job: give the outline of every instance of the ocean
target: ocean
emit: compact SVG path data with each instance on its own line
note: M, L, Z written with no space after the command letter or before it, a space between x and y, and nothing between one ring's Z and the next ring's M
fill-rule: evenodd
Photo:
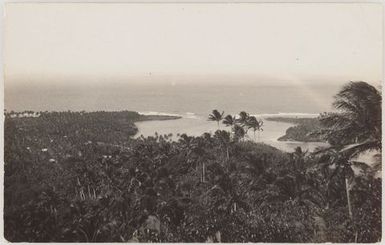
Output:
M200 135L206 132L214 132L217 128L217 124L206 119L214 108L232 115L245 111L261 119L273 116L298 117L316 117L320 112L330 111L333 95L338 92L339 86L329 85L295 86L289 85L273 86L265 85L261 86L249 84L235 85L205 85L179 84L172 83L168 84L149 85L131 84L119 85L71 86L66 87L44 86L28 86L20 88L5 88L5 106L7 110L21 111L25 110L42 111L79 111L83 110L88 111L107 110L105 111L128 110L136 111L146 114L156 114L179 115L183 118L178 120L138 122L139 135L150 136L156 133L163 134L171 133L175 136L182 133L186 133L190 135ZM292 151L295 147L300 146L305 149L313 150L315 147L325 145L321 143L283 142L277 141L291 124L264 120L264 131L257 137L256 141L272 145L284 151ZM254 140L252 133L249 134L250 139Z

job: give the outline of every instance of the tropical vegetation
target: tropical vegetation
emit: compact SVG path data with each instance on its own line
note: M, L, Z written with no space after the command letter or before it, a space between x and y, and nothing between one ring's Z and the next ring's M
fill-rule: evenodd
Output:
M371 165L358 161L356 156L368 150L381 151L381 94L370 85L362 82L351 82L336 95L335 106L338 111L320 116L321 128L317 133L330 143L330 147L311 152L304 151L300 148L288 153L247 137L247 132L252 129L253 135L262 131L263 122L243 111L236 115L225 115L215 109L208 119L217 123L218 129L214 134L206 133L198 137L182 134L175 140L169 135L133 138L137 133L135 122L146 119L136 112L31 112L25 114L5 113L4 235L7 240L14 242L379 242L381 238L381 179L375 174L379 172L378 165ZM227 126L220 130L220 122Z
M321 135L313 133L321 130L321 124L319 118L310 118L276 117L270 117L265 119L269 121L283 122L293 124L295 125L290 127L286 130L285 134L277 139L280 141L290 141L311 142L322 142L326 140Z

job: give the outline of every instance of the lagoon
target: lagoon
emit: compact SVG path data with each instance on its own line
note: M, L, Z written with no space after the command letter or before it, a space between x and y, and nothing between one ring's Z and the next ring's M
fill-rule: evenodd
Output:
M218 129L217 122L208 121L206 117L192 113L179 114L183 118L175 120L153 121L147 121L137 122L136 124L139 130L136 137L140 137L142 134L144 137L153 136L156 132L160 135L167 135L171 133L174 140L178 139L178 135L185 133L191 136L199 136L206 132L213 134ZM295 124L265 120L265 118L277 116L298 117L312 117L315 115L309 114L271 114L267 115L255 115L264 121L263 130L261 133L256 132L255 139L253 132L249 130L247 137L249 140L270 145L286 152L292 152L298 146L305 150L312 151L318 147L324 147L329 145L324 142L306 142L284 141L278 141L277 139L285 134L286 130ZM230 127L226 127L222 124L219 129L230 131ZM144 112L141 114L153 114L156 112ZM166 113L156 113L159 114L168 114Z

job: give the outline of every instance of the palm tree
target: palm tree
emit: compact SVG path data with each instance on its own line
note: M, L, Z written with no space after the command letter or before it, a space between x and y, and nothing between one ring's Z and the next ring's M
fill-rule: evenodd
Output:
M181 148L183 151L187 160L187 168L183 167L186 171L187 170L191 167L195 168L196 171L198 171L198 162L197 160L198 156L196 156L196 142L195 138L191 136L187 136L186 134L182 134L181 136L180 134L179 143L181 144Z
M344 179L345 191L348 209L348 213L351 220L353 216L352 211L350 196L350 184L353 180L354 174L352 168L353 163L349 160L349 156L344 153L334 149L328 147L328 149L317 152L315 154L322 153L321 159L324 159L325 163L319 162L324 165L324 168L329 168L329 166L334 166L334 170L328 177L327 185L330 189L330 184L333 178L339 176ZM328 193L328 197L330 198L329 195ZM329 189L328 192L329 193Z
M220 113L219 111L215 109L215 110L212 111L212 114L210 114L208 120L211 121L216 121L218 125L218 130L219 128L219 123L223 118L224 112Z
M382 97L379 91L371 85L361 81L359 82L351 82L344 86L336 96L333 105L339 112L331 113L325 113L320 116L320 123L326 128L321 132L332 145L340 145L344 146L352 144L358 144L348 150L352 156L367 150L374 149L381 150L381 105Z
M196 169L195 170L197 173L199 170L199 165L201 165L201 173L200 180L201 182L205 182L206 169L206 163L205 165L206 158L205 143L205 139L200 137L195 137L187 136L186 134L182 134L180 137L179 141L182 145L183 148L186 152L186 156L188 164L188 168L192 167Z
M351 82L344 86L335 97L333 105L338 111L333 113L325 113L320 116L321 125L325 127L321 132L333 147L319 152L326 153L329 157L329 164L335 164L336 168L335 172L342 170L342 175L345 180L345 186L349 216L351 218L353 217L350 196L350 187L349 183L354 175L351 167L354 163L351 159L364 151L371 150L379 150L381 153L381 105L382 97L379 91L375 87L364 82L361 81L357 82Z
M237 120L238 124L239 122L241 126L245 126L246 123L249 117L249 114L244 111L241 111L239 114L239 118Z
M244 125L248 127L248 129L253 129L254 137L254 141L256 140L255 137L255 132L258 131L258 139L259 137L259 131L263 131L262 127L263 123L263 121L261 120L257 120L255 116L249 116Z
M229 158L229 147L231 143L230 133L224 130L217 130L215 133L214 137L217 139L222 147L225 148L226 152L227 161Z
M237 124L235 124L232 129L234 134L234 136L236 140L240 140L244 138L246 134L246 132L243 127Z
M225 124L225 126L234 126L236 122L236 121L235 117L231 116L232 115L227 115L223 120L223 124Z

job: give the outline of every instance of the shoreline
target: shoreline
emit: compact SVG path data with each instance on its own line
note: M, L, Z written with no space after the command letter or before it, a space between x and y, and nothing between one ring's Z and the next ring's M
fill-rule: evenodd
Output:
M307 136L299 138L287 133L294 129L302 134L306 133L306 130L298 129L298 126L302 123L316 120L315 115L317 114L295 113L280 113L274 114L254 114L264 120L273 122L277 122L288 125L285 130L284 135L278 136L273 140L281 142L286 142L291 144L310 143L325 143L325 141L316 140ZM198 116L194 113L190 112L187 112L183 114L179 114L162 112L157 112L153 111L149 112L144 112L121 110L123 111L112 111L109 113L131 113L135 115L133 118L127 120L130 121L134 124L133 126L135 129L136 133L132 135L134 137L143 133L138 126L138 123L150 122L154 121L162 122L181 119L200 119L204 120L202 116ZM41 113L37 112L29 111L24 111L25 113L14 114L11 118L17 119L28 118L39 118ZM83 111L77 112L73 111L72 113L78 114L96 113L98 112L87 112ZM210 126L206 129L208 130L215 131L215 129ZM54 111L51 113L59 113L61 112ZM61 113L65 113L69 111L64 111ZM173 130L169 128L171 131Z
M213 134L218 129L216 123L205 120L201 115L195 118L192 118L188 115L183 117L178 121L167 120L161 121L145 121L137 122L138 132L133 138L136 138L142 136L146 137L155 135L155 131L159 135L166 135L173 134L172 139L177 141L177 136L184 133L190 136L200 136L206 132ZM295 147L300 146L311 151L316 147L324 146L327 143L316 141L300 141L296 140L288 141L283 141L277 140L285 134L286 130L295 125L294 123L286 122L272 122L270 123L266 123L264 130L259 139L254 142L259 143L264 143L286 152L291 152ZM221 124L219 129L227 131L231 129ZM253 140L253 133L249 130L248 136ZM266 120L265 118L261 117L261 119Z
M318 131L321 127L318 117L305 117L307 118L299 117L270 117L265 120L270 121L293 124L287 128L284 135L281 136L276 140L286 142L293 142L314 143L327 143L317 135L313 135L312 133Z
M183 118L182 116L163 115L144 115L139 113L140 117L139 119L134 122L152 121L160 121L171 120L175 120Z

